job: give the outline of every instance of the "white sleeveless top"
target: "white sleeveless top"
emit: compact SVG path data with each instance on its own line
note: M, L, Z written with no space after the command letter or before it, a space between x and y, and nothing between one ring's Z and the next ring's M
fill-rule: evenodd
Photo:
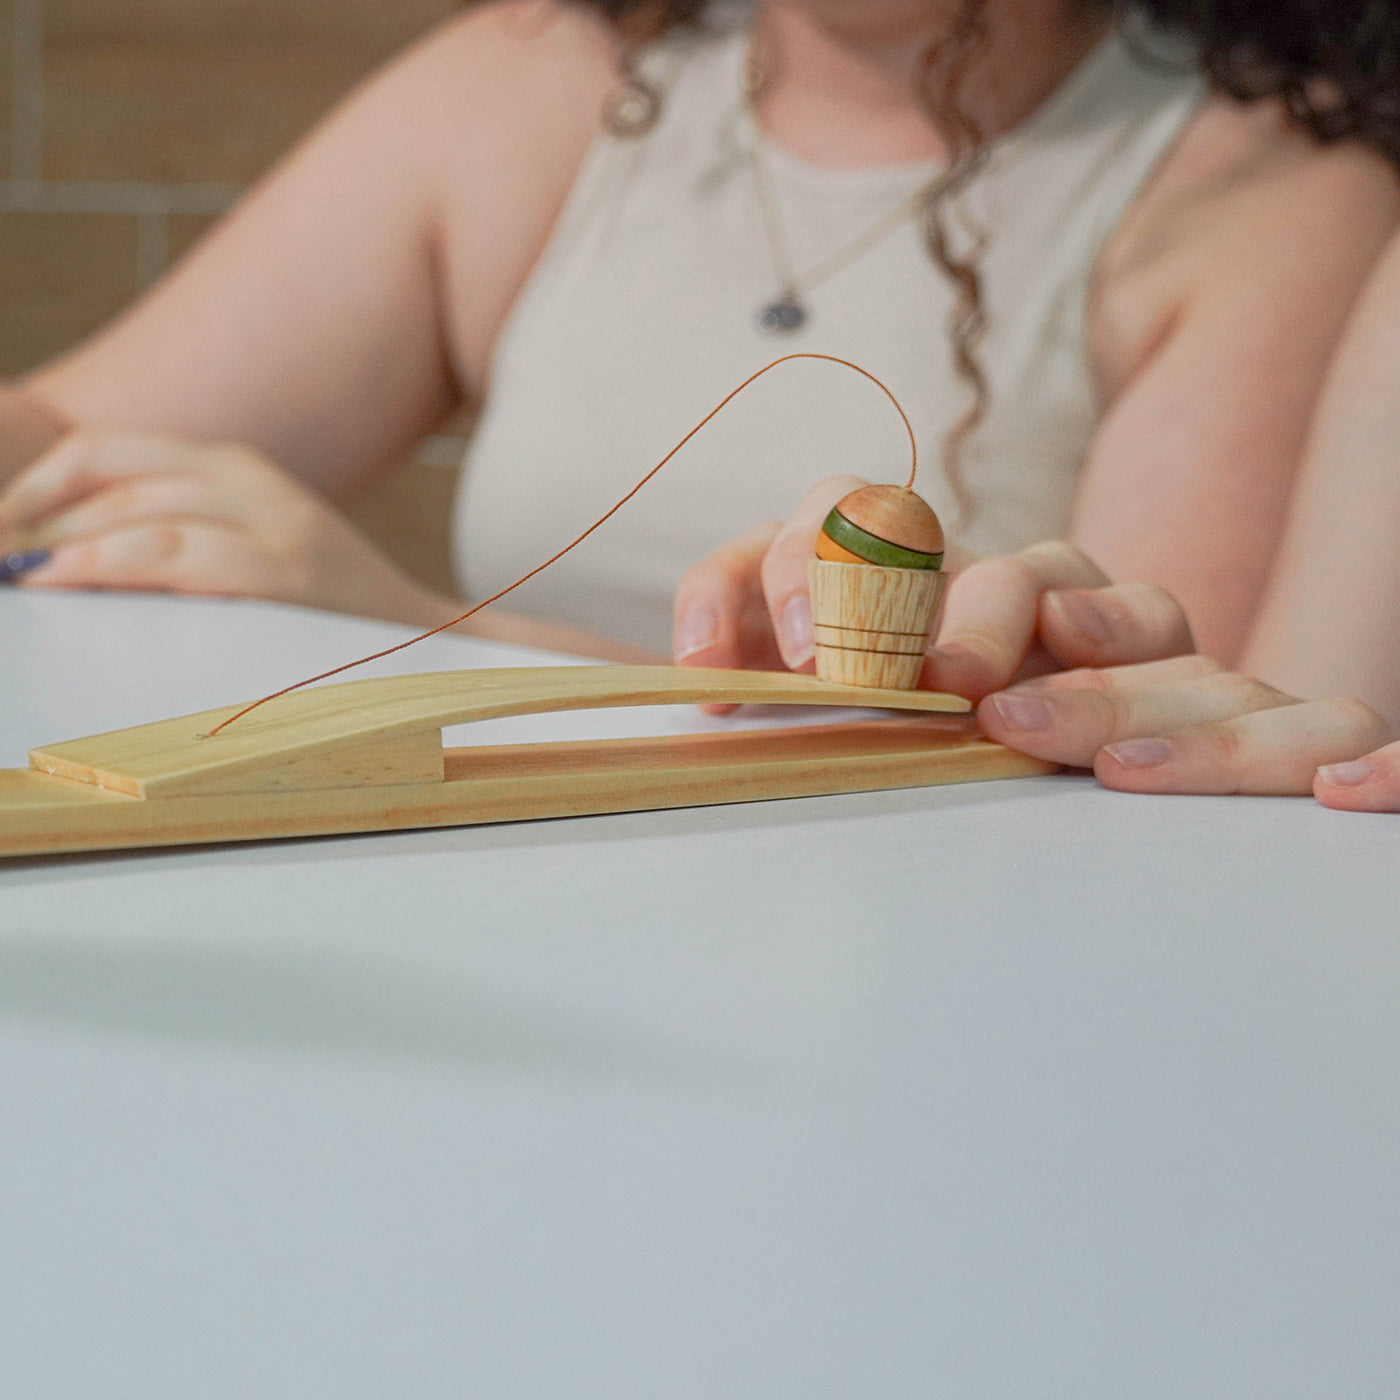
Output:
M660 122L645 138L596 137L548 244L510 314L495 351L486 408L470 448L453 524L459 579L466 597L486 597L549 556L601 516L740 381L779 355L806 349L854 360L888 383L910 415L921 449L918 488L948 524L958 513L939 466L941 440L970 402L951 360L946 326L955 298L912 221L804 297L811 317L801 330L779 335L759 329L758 314L780 292L746 143L754 138L741 96L747 34L671 36L647 56L667 91ZM1030 120L998 140L963 205L991 238L980 268L990 328L980 353L991 385L990 416L967 446L963 468L976 511L957 541L977 554L1003 553L1064 532L1078 474L1097 414L1085 334L1087 288L1101 247L1204 96L1197 77L1140 66L1117 35L1107 38ZM838 472L888 482L907 478L909 445L897 415L875 387L843 367L799 360L754 383L593 538L511 596L508 606L668 650L673 589L687 567L756 522L785 517L815 481ZM936 170L927 163L843 170L817 167L765 142L765 153L796 268L808 267L856 237L918 190Z

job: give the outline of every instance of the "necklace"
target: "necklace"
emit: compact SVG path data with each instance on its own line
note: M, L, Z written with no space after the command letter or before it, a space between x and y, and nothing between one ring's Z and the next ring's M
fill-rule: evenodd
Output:
M778 296L763 306L756 317L761 330L784 335L801 329L811 317L805 296L874 249L918 213L946 178L946 171L937 174L867 228L805 268L796 268L779 204L776 180L771 169L756 111L756 99L763 81L750 57L745 69L743 111L748 129L745 150L754 180L761 220L779 288Z

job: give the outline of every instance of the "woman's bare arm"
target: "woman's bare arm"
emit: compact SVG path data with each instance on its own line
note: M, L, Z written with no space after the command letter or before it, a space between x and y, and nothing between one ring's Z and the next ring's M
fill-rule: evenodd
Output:
M1106 252L1093 308L1092 345L1107 405L1081 484L1070 537L1114 577L1151 580L1183 601L1202 650L1230 664L1238 660L1269 575L1317 394L1355 298L1400 217L1400 187L1381 160L1352 145L1323 150L1286 127L1272 106L1243 109L1221 101L1200 116Z
M1330 370L1256 627L1247 641L1238 675L1190 652L1190 633L1161 625L1173 612L1168 600L1124 588L1042 594L1039 600L1039 631L1065 666L1110 667L1053 674L984 699L977 714L989 736L1053 761L1092 767L1105 785L1135 792L1313 792L1327 806L1356 811L1400 811L1400 540L1400 238L1394 239L1379 263L1352 316ZM963 591L972 601L971 629L1004 636L1009 649L1024 648L1026 629L1007 626L1004 604ZM979 564L956 582L964 586L996 564ZM1090 634L1075 635L1075 620L1086 617Z
M1355 312L1331 370L1260 615L1244 652L1243 667L1291 693L1314 697L1338 694L1356 696L1400 724L1400 239L1391 243Z
M478 9L429 36L361 87L248 196L191 258L116 322L72 353L30 377L10 403L101 431L146 432L199 442L226 441L250 445L332 498L345 498L434 426L460 394L479 386L496 330L548 233L594 128L614 75L611 41L603 27L554 2L508 0ZM7 437L8 416L0 406L0 437Z

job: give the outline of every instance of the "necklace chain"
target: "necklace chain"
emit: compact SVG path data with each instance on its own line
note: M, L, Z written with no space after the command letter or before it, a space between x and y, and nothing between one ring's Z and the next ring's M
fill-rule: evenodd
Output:
M800 329L810 316L802 297L874 250L920 211L946 178L946 172L938 173L864 230L803 269L797 268L778 200L777 181L769 164L755 103L764 83L751 55L746 60L742 108L747 127L745 150L754 181L762 224L779 287L779 296L759 312L758 321L763 330L786 333Z

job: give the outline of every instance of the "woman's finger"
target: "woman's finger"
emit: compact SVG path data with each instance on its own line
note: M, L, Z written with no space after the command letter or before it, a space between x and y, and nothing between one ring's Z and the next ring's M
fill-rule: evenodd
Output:
M781 527L778 522L768 522L755 527L707 557L684 575L676 591L673 620L673 656L678 665L737 668L756 663L751 659L765 651L761 636L766 618L761 585L761 567L764 556Z
M960 572L950 584L935 647L930 651L922 684L977 699L1008 685L1016 678L1036 639L1042 596L1049 590L1102 588L1109 579L1081 552L1062 542L1047 542L1030 547L1013 556L983 560Z
M791 670L812 670L815 648L809 589L808 563L814 556L815 540L833 506L845 496L869 484L854 476L838 475L823 480L810 490L790 519L778 530L762 563L761 582L771 625L784 665Z
M1012 689L1016 693L1027 691L1066 691L1089 690L1111 693L1141 692L1156 687L1196 681L1205 676L1221 674L1226 669L1213 659L1192 653L1161 660L1100 669L1084 668L1057 671L1017 683Z
M1295 699L1247 677L1221 671L1192 674L1193 657L1120 669L1111 673L1081 672L1043 680L986 697L978 707L978 723L990 737L1034 756L1073 766L1090 767L1100 750L1123 741L1160 736L1179 729L1228 721L1257 711L1296 705Z
M109 435L80 430L68 435L53 449L21 472L0 496L0 530L15 532L32 530L57 513L95 493L132 478L173 471L186 472L197 468L199 458L211 451L151 435Z
M714 553L685 574L676 592L673 621L673 656L677 665L737 669L781 669L782 663L770 625L761 587L761 566L764 555L781 526L778 522L765 522ZM702 712L717 716L731 713L737 705L701 705Z
M1319 802L1334 809L1367 812L1400 812L1400 742L1394 742L1364 756L1325 764L1319 767L1312 789Z
M164 518L201 518L233 526L247 526L253 509L263 502L246 491L231 490L217 481L172 471L122 478L39 522L28 535L34 546L52 549L63 543L140 522Z
M1105 786L1123 791L1161 793L1291 795L1312 793L1321 766L1338 765L1346 778L1347 764L1394 737L1394 728L1359 700L1326 700L1265 709L1221 722L1159 735L1137 737L1108 745L1094 760L1094 773ZM1323 784L1329 796L1346 784Z
M55 548L48 563L24 576L20 586L180 592L297 600L295 581L287 578L278 563L264 555L246 533L218 522L167 518L136 523L68 542Z
M1162 588L1144 581L1097 588L1055 589L1044 594L1040 600L1038 624L1040 642L1060 667L1117 667L1191 653L1196 649L1190 626L1182 606Z

